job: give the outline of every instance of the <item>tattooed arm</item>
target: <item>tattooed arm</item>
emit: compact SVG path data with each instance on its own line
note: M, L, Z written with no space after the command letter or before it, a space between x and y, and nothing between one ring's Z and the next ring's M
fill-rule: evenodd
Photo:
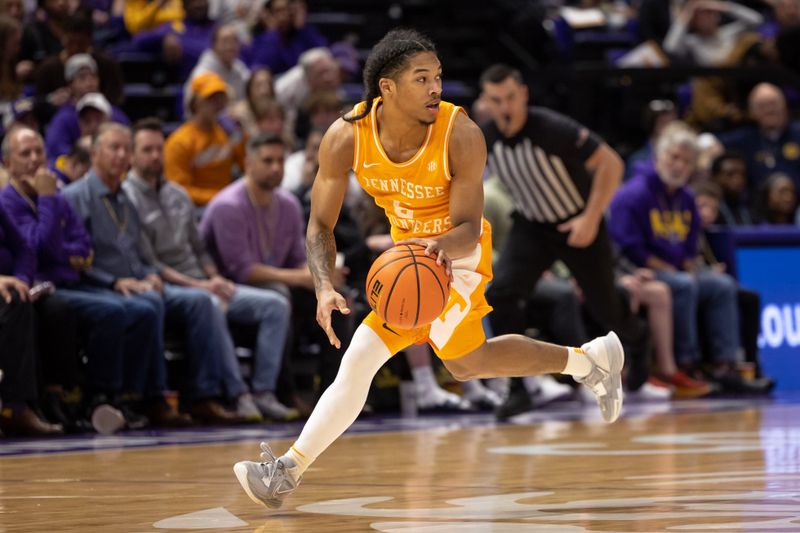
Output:
M308 263L314 282L317 298L317 321L325 331L331 344L339 348L341 343L336 336L331 325L331 314L335 309L344 314L350 313L344 297L335 290L334 282L336 249L333 232L348 186L348 172L352 164L354 148L353 126L339 118L329 129L323 138L319 152L319 168L312 188L311 199L311 210L307 233L307 249Z

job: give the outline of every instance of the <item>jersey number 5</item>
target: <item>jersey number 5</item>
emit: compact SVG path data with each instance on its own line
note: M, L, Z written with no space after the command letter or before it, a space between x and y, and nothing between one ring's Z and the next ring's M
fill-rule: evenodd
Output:
M393 208L395 215L399 218L410 219L414 219L414 211L403 206L401 202L397 200L393 200Z

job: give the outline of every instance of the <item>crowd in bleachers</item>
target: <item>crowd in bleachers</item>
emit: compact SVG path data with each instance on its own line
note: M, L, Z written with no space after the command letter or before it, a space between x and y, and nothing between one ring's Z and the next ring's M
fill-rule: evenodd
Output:
M331 347L315 321L314 285L306 264L304 237L321 136L359 97L360 64L370 44L328 28L304 0L0 0L0 135L3 139L0 172L0 431L10 435L42 435L86 431L112 433L123 428L286 421L302 417L335 376L342 352ZM631 387L631 397L646 400L704 396L716 392L765 393L772 385L758 367L759 296L736 283L709 245L704 233L713 225L800 224L800 125L791 111L800 100L800 84L783 86L758 79L726 76L711 70L698 72L675 90L654 92L643 101L640 147L621 142L617 150L626 157L625 182L617 191L605 220L618 253L616 286L649 332L652 348L644 378ZM800 0L721 2L712 0L550 1L525 3L506 35L543 64L597 62L613 67L768 67L799 71ZM386 219L354 181L334 233L340 255L335 278L357 311L350 316L334 315L334 327L345 348L355 326L367 311L363 282L372 260L391 245ZM396 364L376 378L374 408L382 402L380 390L410 376L420 408L461 412L481 408L496 409L514 393L503 380L460 383L461 397L446 389L427 348L415 346L406 352L408 370ZM581 290L559 263L541 279L525 304L529 335L576 347L589 339L596 324L584 313ZM487 215L494 227L498 253L512 209L508 194L487 171ZM573 385L547 376L527 379L524 392L536 406L573 394ZM492 119L477 92L478 77L447 82L476 121ZM614 126L591 125L614 146ZM513 47L493 57L513 63ZM441 56L446 76L449 58L445 44Z

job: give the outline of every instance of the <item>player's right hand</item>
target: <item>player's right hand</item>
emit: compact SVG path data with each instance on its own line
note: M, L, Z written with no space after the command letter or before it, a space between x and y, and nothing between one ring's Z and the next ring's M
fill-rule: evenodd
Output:
M328 337L330 344L336 347L337 349L341 347L341 343L334 331L332 326L331 319L332 312L336 310L345 315L350 313L345 297L332 289L326 289L317 293L317 311L316 318L318 323L325 332Z

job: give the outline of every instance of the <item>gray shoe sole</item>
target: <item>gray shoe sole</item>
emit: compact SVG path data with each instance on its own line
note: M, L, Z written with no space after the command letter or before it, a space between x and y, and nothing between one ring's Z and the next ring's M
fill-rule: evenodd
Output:
M603 414L604 418L607 423L612 423L618 418L621 411L624 398L624 393L621 381L621 372L624 365L624 349L617 335L612 331L602 339L608 357L610 369L610 375L607 398L616 404L616 409L611 409L611 416L607 418L605 411Z
M260 484L266 492L266 488L258 472L255 472L251 465L258 465L258 463L247 461L242 461L234 465L233 470L240 484L248 496L253 502L273 510L281 507L283 502L282 499L275 499L269 498L265 495L259 496L256 492Z

